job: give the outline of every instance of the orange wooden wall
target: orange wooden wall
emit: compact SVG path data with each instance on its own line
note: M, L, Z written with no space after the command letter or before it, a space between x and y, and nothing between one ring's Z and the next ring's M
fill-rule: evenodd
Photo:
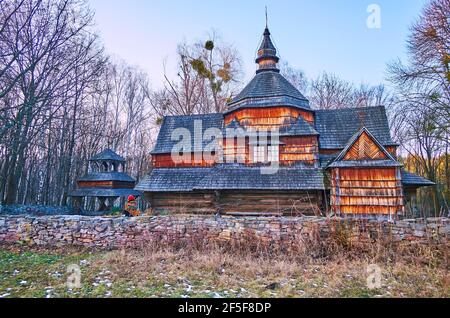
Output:
M280 165L292 165L296 163L301 162L308 165L313 165L318 162L318 136L303 136L301 137L282 137L281 142L285 144L280 146Z
M193 152L185 161L179 162L175 162L172 158L172 154L161 154L153 155L152 159L153 167L158 168L172 168L177 167L181 168L194 167L209 167L213 165L217 162L217 156L214 156L214 158L206 158L201 155L201 159L196 159Z
M404 205L403 200L403 194L400 171L400 168L336 168L331 170L331 182L332 186L331 193L331 207L334 212L338 214L381 214L386 215L399 213L403 212Z
M299 109L288 107L274 107L272 108L249 108L238 110L226 115L224 119L225 126L229 125L236 118L242 126L257 129L266 130L295 123L298 117L300 116L313 125L314 121L314 115L310 112L304 111Z
M313 165L318 162L318 140L317 136L303 136L301 137L281 137L280 140L282 144L279 151L280 155L280 165L287 166L295 164L300 162L307 165ZM249 165L253 164L253 145L250 145L249 138L246 138L245 143L239 144L236 139L235 141L224 139L221 144L223 151L223 162L228 163L243 163ZM153 156L153 165L155 168L192 167L209 167L219 162L219 154L215 155L214 158L204 158L196 161L193 154L183 162L175 163L170 154L158 154Z

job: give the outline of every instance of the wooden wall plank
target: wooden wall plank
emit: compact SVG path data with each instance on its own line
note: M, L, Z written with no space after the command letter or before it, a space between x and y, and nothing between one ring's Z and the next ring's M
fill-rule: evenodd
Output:
M250 215L266 214L289 215L314 215L320 213L321 197L318 192L282 191L222 191L218 194L213 192L160 193L147 193L146 197L150 202L155 213L183 214L212 214L218 211L223 214L246 214Z
M333 169L331 174L332 178L331 182L332 186L330 200L331 206L333 211L339 214L372 214L395 215L403 212L404 206L404 200L401 181L401 175L398 168L343 168L339 169Z
M224 121L226 126L230 124L235 119L239 121L242 126L246 127L250 127L254 129L268 129L288 125L296 122L297 118L300 116L308 122L314 124L314 116L312 112L305 111L291 107L272 107L270 108L248 108L239 110L225 115Z

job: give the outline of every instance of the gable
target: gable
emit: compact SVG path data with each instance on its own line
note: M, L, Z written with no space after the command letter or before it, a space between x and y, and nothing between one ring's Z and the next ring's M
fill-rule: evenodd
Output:
M343 160L379 160L388 159L383 149L364 131L353 144L349 149L345 155L344 154Z
M328 167L328 168L349 167L398 167L402 166L386 149L366 127L364 127L352 137L350 139L344 149Z

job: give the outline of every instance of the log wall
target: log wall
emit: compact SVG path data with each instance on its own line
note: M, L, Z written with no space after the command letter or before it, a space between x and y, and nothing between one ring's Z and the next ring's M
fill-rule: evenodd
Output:
M336 168L331 170L331 181L332 185L331 192L331 207L333 211L338 214L371 214L394 215L398 213L403 213L404 205L404 200L401 179L400 168Z
M217 204L218 209L222 214L231 215L277 215L281 216L320 215L321 196L319 192L304 192L262 191L226 191L220 193L220 198Z
M190 192L168 193L160 192L158 193L146 193L145 197L151 204L151 206L155 214L212 214L216 212L214 204L215 197L213 192Z
M159 193L147 193L145 196L150 203L153 210L156 214L213 214L217 212L226 215L280 215L288 216L311 215L320 215L320 210L322 202L321 192L279 191L212 191L210 192Z

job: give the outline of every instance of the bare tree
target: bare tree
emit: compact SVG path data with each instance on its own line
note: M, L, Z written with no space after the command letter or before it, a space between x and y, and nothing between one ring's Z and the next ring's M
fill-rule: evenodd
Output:
M450 13L450 0L433 0L427 4L418 20L411 28L411 33L407 42L408 56L407 64L400 61L389 64L389 79L394 84L397 101L393 113L394 124L396 128L395 133L402 142L402 146L412 160L406 161L415 163L411 169L423 174L438 184L431 194L435 214L437 214L440 205L447 206L446 202L450 199L450 178L448 149L449 145L450 91L450 29L449 25ZM426 200L426 196L422 196L422 200Z
M57 1L39 1L36 8L36 2L30 0L23 3L19 10L15 12L8 21L8 31L9 37L2 38L1 46L8 48L15 54L14 61L9 67L7 80L12 87L9 92L14 91L15 103L2 108L2 114L7 113L10 124L5 132L9 137L4 145L7 149L7 164L3 165L6 186L2 190L6 188L5 199L6 203L16 203L20 181L23 174L25 163L30 150L29 146L36 142L36 137L40 135L43 127L51 130L60 109L73 98L77 99L78 86L83 78L87 81L93 70L85 66L101 54L101 49L95 49L94 44L96 40L87 30L92 22L92 14L85 5L84 1L73 0ZM51 142L50 133L46 142Z
M436 113L436 124L444 128L448 134L450 126L448 119L450 115L450 31L449 23L450 15L450 0L432 0L424 9L422 14L416 23L412 26L410 35L407 44L409 58L407 63L405 64L400 61L389 65L390 79L396 86L399 94L403 102L414 102L430 111Z
M0 4L0 98L5 97L5 95L11 91L21 76L30 70L30 67L20 70L20 72L14 72L14 65L20 55L31 48L29 46L25 41L25 43L17 41L14 45L8 45L11 39L21 31L25 29L42 3L40 0L35 1L19 0L21 1L14 0L16 1L1 1ZM24 19L18 20L15 18L20 15ZM46 54L41 54L41 58Z
M176 79L170 79L169 75L165 74L165 85L164 89L152 94L151 103L155 111L160 118L165 115L186 115L198 113L209 113L220 112L224 110L228 101L238 90L241 73L241 61L238 52L233 46L222 41L217 33L213 32L208 35L208 40L204 42L199 42L192 45L185 43L179 44L177 49L178 63L178 71Z
M301 70L293 68L287 61L283 61L280 65L280 70L282 75L295 87L302 93L305 94L308 92L309 86L308 80L304 72Z
M151 92L147 75L135 67L130 66L120 59L108 59L93 27L93 15L85 0L0 0L0 94L0 195L0 202L10 204L16 203L25 204L64 205L68 203L68 193L78 177L88 171L87 160L93 155L108 147L126 155L130 174L138 178L147 172L150 165L150 152L155 134L154 113L149 103Z
M345 81L333 74L324 73L316 79L311 81L310 92L309 98L313 107L319 109L329 109L350 107L352 106L353 94L354 90L352 84Z

